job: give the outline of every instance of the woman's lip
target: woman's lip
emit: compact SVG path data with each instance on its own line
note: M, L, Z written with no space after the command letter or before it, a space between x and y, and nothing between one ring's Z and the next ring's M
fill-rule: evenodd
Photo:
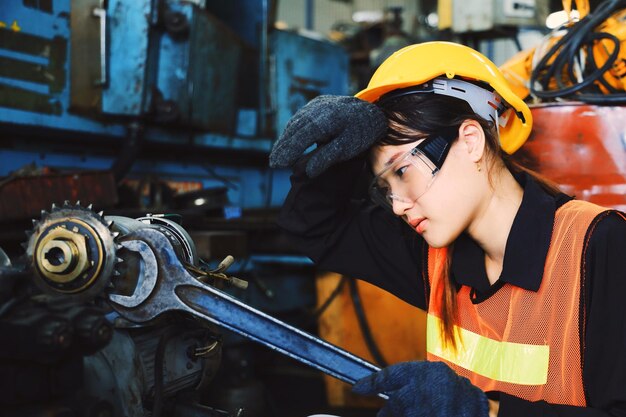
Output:
M423 219L416 225L415 229L418 234L423 234L427 223L425 220L427 219Z
M417 219L413 219L409 220L409 223L415 230L421 222L425 220L425 218L415 218Z

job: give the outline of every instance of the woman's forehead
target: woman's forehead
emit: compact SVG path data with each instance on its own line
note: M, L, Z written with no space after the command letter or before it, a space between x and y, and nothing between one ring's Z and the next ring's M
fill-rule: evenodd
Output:
M390 145L386 144L373 146L370 153L372 163L384 164L388 161L395 155L398 153L403 153L407 152L411 150L423 140L423 139L413 142L408 142L404 144L398 145Z
M412 149L422 140L399 145L377 145L373 147L370 152L370 160L374 173L376 173L382 170L391 163L401 156L412 150Z

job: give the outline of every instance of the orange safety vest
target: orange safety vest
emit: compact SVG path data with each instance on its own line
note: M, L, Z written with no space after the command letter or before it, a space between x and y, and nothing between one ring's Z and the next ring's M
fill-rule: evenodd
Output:
M440 315L443 290L441 275L446 262L446 250L430 248L428 258L428 278L431 290L428 311L427 340L427 360L443 361L484 391L500 391L530 401L543 400L550 403L582 406L586 405L582 374L581 344L584 340L584 308L581 304L581 270L584 275L584 251L588 242L584 239L595 217L608 209L586 202L573 200L560 207L557 211L541 284L537 293L507 283L487 299L477 304L471 303L469 286L462 286L457 295L458 316L455 323L457 351L443 343L440 325Z

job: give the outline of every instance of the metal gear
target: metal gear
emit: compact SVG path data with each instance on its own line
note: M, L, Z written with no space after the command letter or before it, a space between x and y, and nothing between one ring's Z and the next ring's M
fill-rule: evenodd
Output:
M115 266L119 261L116 255L115 233L110 230L112 223L105 220L102 212L96 214L90 207L82 207L79 202L72 206L67 200L61 208L53 204L50 213L42 210L41 220L33 220L33 229L27 233L29 237L26 252L33 266L35 282L44 292L51 294L63 294L82 299L92 299L102 293L111 283L111 277L116 273Z

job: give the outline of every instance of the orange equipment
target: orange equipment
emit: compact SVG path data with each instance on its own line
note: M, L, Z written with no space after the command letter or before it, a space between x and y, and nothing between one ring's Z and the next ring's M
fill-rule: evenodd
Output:
M570 21L547 36L543 43L536 48L520 52L500 67L515 92L524 99L531 95L540 101L550 101L558 99L569 99L599 104L626 104L626 0L611 0L602 3L594 13L589 13L588 0L577 0L576 4L580 15L578 22ZM563 0L564 9L569 17L571 12L571 0Z

